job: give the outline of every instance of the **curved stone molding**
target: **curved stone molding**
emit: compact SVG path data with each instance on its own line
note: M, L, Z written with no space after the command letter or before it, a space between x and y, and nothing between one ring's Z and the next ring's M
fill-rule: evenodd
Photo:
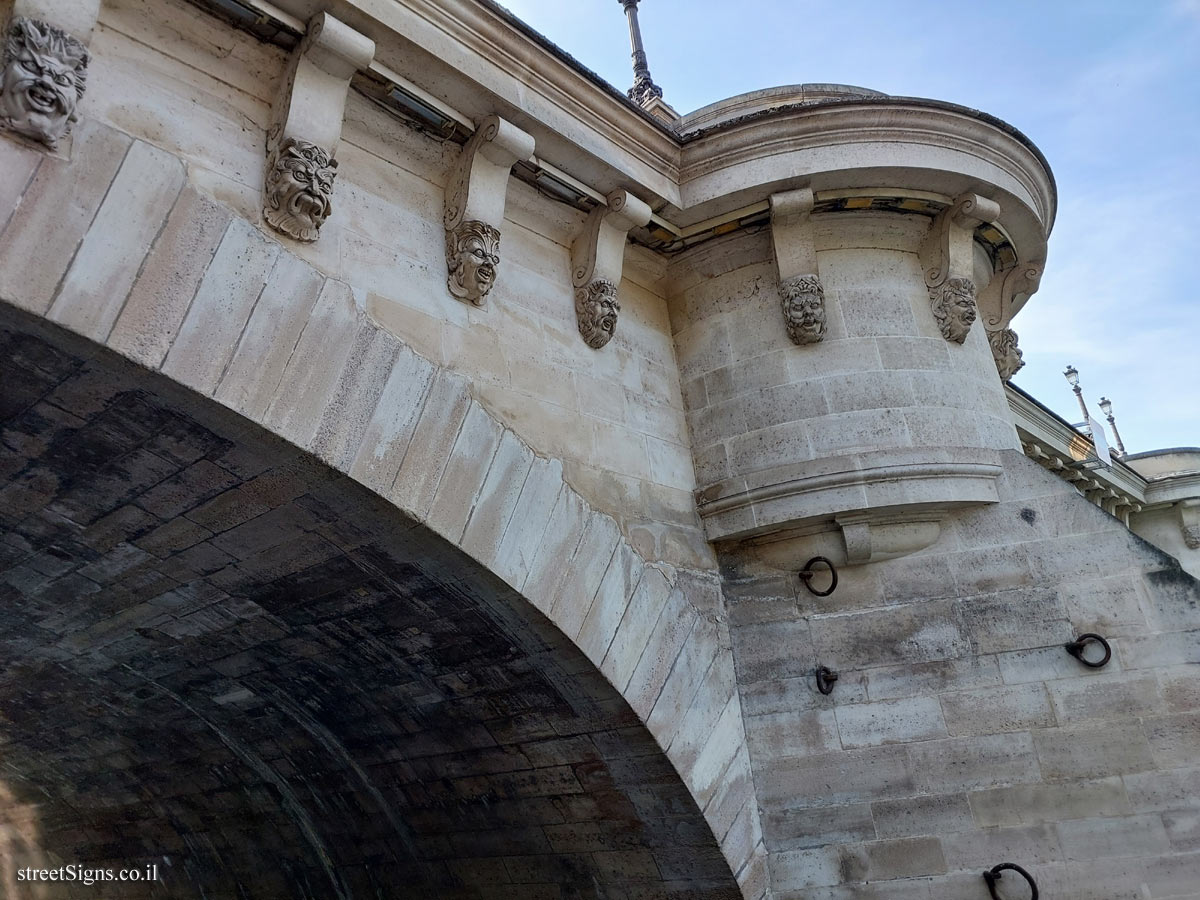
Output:
M322 148L305 141L288 138L269 156L264 193L264 218L274 229L296 240L310 242L316 240L321 226L331 212L331 200L337 164Z
M836 518L839 522L854 523L885 521L890 525L938 521L952 509L997 502L996 481L1002 470L998 454L971 448L945 448L937 452L909 452L879 451L793 464L726 480L698 492L697 505L710 541L743 540L760 536L767 540L777 540L773 535ZM850 562L863 561L861 553L839 551L838 557ZM895 555L916 551L920 546L914 544Z
M1007 382L1024 366L1023 355L1018 346L1018 337L1015 331L1008 328L988 333L989 343L1001 380Z
M930 290L932 311L943 337L948 341L962 344L977 316L975 296L976 291L974 283L971 279L963 277L951 277L940 286Z
M572 282L575 289L575 305L580 333L586 343L595 350L604 347L614 334L620 306L616 295L622 277L626 236L633 227L646 227L652 214L649 206L627 191L617 190L607 195L605 204L595 207L589 214L581 233L571 247Z
M0 75L0 127L20 134L54 150L78 118L77 107L85 91L90 54L83 43L56 26L33 18L14 16L5 36L3 71Z
M446 254L448 269L448 286L451 295L481 307L496 278L496 269L500 261L499 251L500 233L497 229L481 221L467 220L446 231Z
M534 138L498 116L492 115L483 120L463 149L448 178L445 194L444 224L447 234L448 289L456 297L482 306L495 278L495 268L499 263L498 245L510 170L515 163L529 158L534 152Z
M797 345L815 344L823 339L826 329L825 297L819 276L812 274L796 276L782 281L780 285L783 311L789 337Z
M594 349L601 349L610 341L615 331L620 308L617 284L607 279L595 279L584 287L575 290L575 307L580 333L586 344Z
M375 50L374 42L328 14L321 13L311 18L304 39L292 54L267 135L267 164L264 182L264 218L273 229L298 241L316 241L320 228L329 215L336 167L334 156L341 133L346 95L352 75L371 64Z

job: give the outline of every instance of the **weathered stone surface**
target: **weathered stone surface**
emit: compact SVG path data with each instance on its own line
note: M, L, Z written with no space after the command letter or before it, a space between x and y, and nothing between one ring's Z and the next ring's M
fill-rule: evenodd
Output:
M104 341L112 329L152 243L156 238L183 185L184 168L178 159L141 141L135 141L126 156L71 264L47 316L97 341Z

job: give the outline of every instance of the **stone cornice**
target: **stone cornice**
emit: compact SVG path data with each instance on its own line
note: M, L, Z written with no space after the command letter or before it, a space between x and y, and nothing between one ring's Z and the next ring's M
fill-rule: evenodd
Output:
M329 10L369 34L378 43L377 58L424 89L475 119L494 112L510 119L536 137L540 155L604 193L620 186L640 186L643 193L676 204L680 145L672 132L545 40L534 40L528 27L519 26L510 15L482 0L337 0ZM301 16L309 0L283 0L278 4L291 14ZM589 157L581 168L577 153L581 150Z
M943 172L964 176L965 181L991 183L1028 207L1043 235L1048 234L1054 220L1057 199L1055 181L1042 155L1020 132L994 118L953 104L907 98L884 97L842 100L775 108L732 120L686 136L680 173L681 194L685 208L699 207L723 195L811 173L813 189L832 188L846 172L865 169L893 171L898 186L920 189L936 189L918 182L923 178L944 178ZM831 164L829 150L836 148L836 161Z

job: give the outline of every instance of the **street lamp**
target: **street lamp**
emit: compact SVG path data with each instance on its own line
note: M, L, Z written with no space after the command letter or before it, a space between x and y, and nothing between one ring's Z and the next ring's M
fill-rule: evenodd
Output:
M1111 427L1116 443L1118 455L1124 456L1126 452L1115 422L1115 418L1112 412L1112 404L1110 400L1102 396L1098 404Z
M1076 396L1083 414L1083 425L1089 435L1090 433L1090 427L1089 423L1090 417L1084 400L1082 394L1082 389L1079 384L1079 372L1072 365L1068 364L1067 368L1064 370L1064 374L1072 388Z

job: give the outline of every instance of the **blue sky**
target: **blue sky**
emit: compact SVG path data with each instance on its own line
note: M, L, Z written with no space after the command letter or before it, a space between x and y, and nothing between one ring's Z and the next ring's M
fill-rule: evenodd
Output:
M1015 0L1003 5L932 0L844 0L838 3L797 0L643 0L638 11L653 76L673 106L682 113L735 94L775 85L809 82L850 83L898 95L933 97L981 109L1016 125L1042 149L1055 172L1060 206L1041 288L1015 320L1027 364L1013 381L1070 421L1079 420L1078 406L1061 372L1069 362L1075 365L1094 417L1101 394L1110 398L1128 452L1172 446L1200 446L1200 293L1193 273L1200 239L1200 0L1040 0ZM617 87L632 83L625 18L618 0L501 0L509 9Z

